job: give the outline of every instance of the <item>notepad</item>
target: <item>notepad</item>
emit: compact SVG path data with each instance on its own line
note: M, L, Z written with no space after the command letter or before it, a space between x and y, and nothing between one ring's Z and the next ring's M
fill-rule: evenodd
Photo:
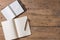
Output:
M24 12L23 8L21 6L17 0L15 1L3 9L1 11L5 18L8 20L15 18L15 17Z
M23 37L30 35L31 35L31 33L29 23L27 20L27 16L25 16L23 17L14 19L1 22L3 30L5 37L6 40L9 40L10 38L10 40Z

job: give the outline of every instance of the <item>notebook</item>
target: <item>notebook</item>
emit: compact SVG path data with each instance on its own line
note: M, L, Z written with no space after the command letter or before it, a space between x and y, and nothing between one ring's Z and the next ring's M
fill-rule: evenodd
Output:
M23 17L10 20L8 20L1 22L3 30L5 36L5 40L10 40L23 37L30 35L31 35L31 33L29 23L27 20L27 16L25 16Z
M17 0L15 0L15 1L3 9L2 8L1 12L7 20L13 19L14 18L25 11L23 9Z

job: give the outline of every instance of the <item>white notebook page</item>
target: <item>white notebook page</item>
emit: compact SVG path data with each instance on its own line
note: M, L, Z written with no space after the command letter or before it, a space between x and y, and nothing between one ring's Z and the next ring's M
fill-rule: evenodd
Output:
M12 20L10 20L2 22L2 26L5 37L6 40L10 40L18 38L17 37L17 35L15 30L14 25Z

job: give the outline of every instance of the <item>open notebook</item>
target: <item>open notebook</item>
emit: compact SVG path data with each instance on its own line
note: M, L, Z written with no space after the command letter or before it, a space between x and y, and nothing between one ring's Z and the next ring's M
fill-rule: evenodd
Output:
M4 16L7 20L12 19L25 11L23 9L17 0L15 0L15 1L6 7L2 10L1 11Z
M25 17L18 18L11 20L9 20L1 22L3 30L5 37L6 40L9 40L10 38L10 40L23 37L26 36L31 35L30 26L29 27L29 22L27 22L27 16L23 16Z

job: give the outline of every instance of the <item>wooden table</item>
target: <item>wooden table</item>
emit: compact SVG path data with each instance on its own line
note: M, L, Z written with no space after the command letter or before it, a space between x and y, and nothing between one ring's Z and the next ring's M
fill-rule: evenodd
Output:
M18 40L60 40L60 0L19 0L19 2L23 8L24 8L25 12L17 17L16 18L23 16L26 16L24 15L28 16L28 19L30 23L32 34L31 36L26 37L19 39L15 39ZM0 0L0 10L1 10L14 1L15 0ZM0 40L4 40L4 37L1 24L0 25ZM4 21L5 20L6 20L2 14L1 13L0 11L0 22Z

